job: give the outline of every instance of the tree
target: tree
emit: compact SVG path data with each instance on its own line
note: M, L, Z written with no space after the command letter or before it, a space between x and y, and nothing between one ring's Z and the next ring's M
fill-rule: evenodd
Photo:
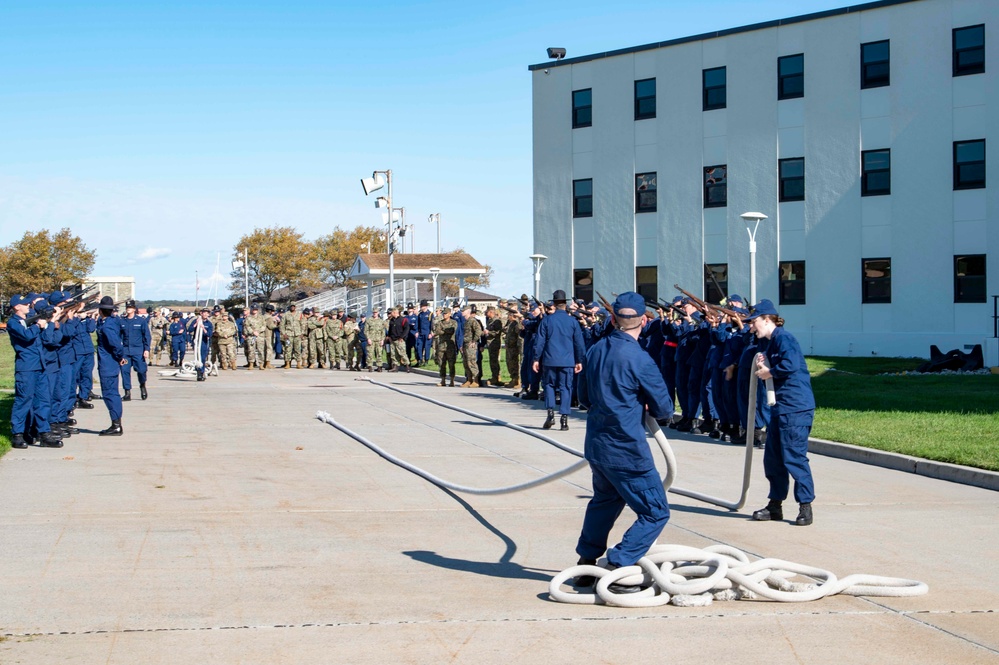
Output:
M318 279L331 287L347 286L351 287L360 286L355 282L348 283L347 278L357 255L365 252L384 253L387 249L383 233L378 227L358 226L349 231L338 228L330 234L318 238L314 243L318 264Z
M269 302L275 290L283 287L313 282L317 273L317 258L313 247L303 240L303 236L292 227L276 227L255 228L252 233L242 236L234 247L233 258L242 261L246 249L249 262L248 271L251 302L254 294ZM229 289L235 294L243 294L244 280L243 268L231 271L232 282Z
M20 240L0 249L0 293L5 295L32 292L45 292L58 289L64 284L83 282L92 269L97 255L95 250L89 250L80 238L72 234L69 228L64 228L54 235L44 229L36 233L26 232Z
M481 276L465 278L465 287L479 290L489 287L494 272L491 266L487 264L482 264L486 271ZM441 294L445 297L457 297L459 288L459 280L456 278L450 278L441 281ZM449 252L444 252L444 254L468 254L463 248L460 247Z

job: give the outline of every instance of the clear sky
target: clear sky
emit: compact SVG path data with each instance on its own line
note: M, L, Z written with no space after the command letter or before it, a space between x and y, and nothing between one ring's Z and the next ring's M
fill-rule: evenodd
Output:
M573 57L855 4L838 0L717 0L707 3L673 0L636 4L586 0L480 2L326 1L3 0L0 4L0 246L20 238L26 230L69 228L98 253L94 275L135 275L139 299L194 298L195 271L199 271L203 299L221 251L221 272L227 276L233 244L256 226L292 225L311 240L334 229L382 223L370 197L365 197L358 180L376 170L393 170L394 205L405 207L418 252L436 252L436 227L426 221L430 213L441 212L444 251L460 246L497 271L489 291L505 297L531 290L532 237L531 76L526 66L546 61L545 47L562 46Z

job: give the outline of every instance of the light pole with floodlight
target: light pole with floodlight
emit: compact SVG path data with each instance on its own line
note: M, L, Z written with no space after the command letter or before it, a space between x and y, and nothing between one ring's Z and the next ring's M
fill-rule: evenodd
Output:
M437 254L441 254L441 231L440 227L441 221L441 213L431 213L428 218L428 223L437 223Z
M387 209L387 223L389 227L387 238L389 261L389 277L386 292L386 313L393 305L394 269L394 211L392 207L392 170L374 171L370 178L362 178L361 183L366 196L387 186L387 195L376 200L375 207Z
M535 284L534 293L534 297L536 301L540 302L540 274L541 266L548 257L541 254L534 254L528 257L532 259L534 267L534 280Z
M430 272L432 276L433 284L433 310L436 310L436 307L438 299L438 277L440 272L440 268L436 267L430 268Z
M243 267L244 275L245 312L249 312L248 270L248 249L244 247L243 259L234 259L232 262L232 268L235 270Z
M769 218L765 214L758 212L747 212L740 215L741 219L746 223L750 241L749 245L750 253L750 306L754 305L758 302L756 295L756 242L755 238L759 223Z

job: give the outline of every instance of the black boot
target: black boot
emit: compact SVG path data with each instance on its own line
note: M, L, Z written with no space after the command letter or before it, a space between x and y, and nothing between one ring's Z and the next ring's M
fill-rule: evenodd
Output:
M691 432L693 428L693 423L692 419L684 418L676 425L676 431L681 432Z
M765 430L756 429L754 433L754 447L759 448L765 448L766 434Z
M142 400L146 400L148 396L147 390L146 388L146 384L142 383L141 385L140 383L140 392L141 398Z
M87 401L91 401L95 399L101 399L101 396L91 391L86 399Z
M578 588L586 588L591 587L595 584L596 578L590 575L583 575L576 578L572 585ZM596 560L580 557L576 565L596 565Z
M560 422L560 431L568 431L569 427L568 426L568 415L561 415Z
M752 516L752 520L757 521L779 521L783 519L782 506L782 502L771 499L768 503L766 507L755 511Z
M547 412L547 418L543 425L543 429L547 430L552 428L554 424L555 418L554 414L554 410L550 409Z
M796 526L807 526L813 523L812 503L803 503L799 505L799 513L794 523Z
M24 449L28 447L27 443L24 437L23 433L17 433L12 435L11 443L11 447L15 449Z
M124 394L121 399L121 401L131 401L131 394L130 390L124 390Z
M41 446L46 447L59 448L63 447L63 441L55 432L45 432L40 435L39 440Z
M89 409L95 408L94 405L87 401L82 399L78 399L76 403L76 408Z
M120 420L113 420L110 427L105 430L99 431L99 436L120 436L123 434L123 430Z

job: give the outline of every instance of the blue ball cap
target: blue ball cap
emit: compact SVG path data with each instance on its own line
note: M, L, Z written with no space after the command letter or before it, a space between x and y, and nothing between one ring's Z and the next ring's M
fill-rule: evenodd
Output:
M10 300L10 306L12 307L22 305L26 305L30 303L29 299L27 297L20 295L13 295Z
M614 312L616 316L627 318L631 318L640 316L644 314L646 309L645 300L640 294L629 291L618 295L613 305Z
M733 294L727 297L727 302L731 303L735 301L741 302L745 304L747 300L741 296L737 294Z
M53 306L57 305L66 299L64 294L60 291L54 291L49 295L48 300L49 304L53 305Z
M752 320L760 316L768 315L779 316L778 312L770 299L762 299L757 305L753 307L751 315L745 320L748 321Z
M685 298L682 296L677 296L672 300L671 304L675 306L679 306L683 304L684 304Z
M26 300L30 303L36 300L40 297L41 297L38 293L32 292L30 292L25 296Z

